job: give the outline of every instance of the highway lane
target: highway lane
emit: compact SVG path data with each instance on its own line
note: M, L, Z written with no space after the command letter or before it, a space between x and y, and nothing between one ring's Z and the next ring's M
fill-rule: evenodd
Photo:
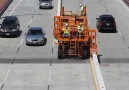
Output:
M48 46L40 47L30 47L25 45L25 34L28 30L28 27L32 25L33 25L33 20L35 17L39 17L36 19L38 19L42 22L36 21L40 23L34 25L37 26L44 26L42 25L47 23L41 23L44 22L52 20L49 16L56 14L56 3L58 1L53 1L53 4L55 7L53 10L45 10L47 11L39 10L38 12L38 1L32 0L14 0L3 16L10 15L10 14L18 16L19 19L21 24L21 30L22 32L20 37L18 38L1 38L1 66L1 72L0 74L1 78L0 83L3 90L14 89L24 89L28 90L28 88L31 89L47 89L48 87L47 80L48 82L49 73L49 69L47 66L51 65L49 63L50 58L49 58L51 55L52 43L51 41L49 45L47 42ZM42 59L46 59L48 63L44 64L46 62ZM45 15L45 12L47 17L49 18L44 17L43 14ZM50 32L51 31L46 31L46 33ZM50 41L54 40L53 39L52 37ZM31 64L34 62L35 65ZM50 24L52 25L53 23L51 22ZM46 53L46 55L42 55L45 53ZM17 7L14 6L17 5ZM46 21L43 20L45 19ZM43 49L45 48L46 50ZM42 64L38 64L41 63L42 63ZM47 58L48 56L48 60Z
M2 86L5 82L7 78L10 71L10 69L12 66L12 64L16 56L16 53L20 43L21 39L21 37L17 38L19 39L15 38L0 38L0 42L1 40L0 45L0 66L1 70L0 77L1 75L0 79L1 77L0 82L0 86ZM7 11L3 14L3 17L8 15L14 11L12 10L16 7L14 6L17 5L18 1L14 0L14 2L10 6ZM1 18L0 23L2 20Z
M1 38L1 46L3 49L3 51L1 51L2 54L5 59L1 58L1 63L0 67L1 71L0 76L2 76L0 80L2 90L6 90L11 89L15 90L16 89L22 89L26 90L31 89L33 90L38 89L38 90L43 89L52 89L56 90L63 89L63 90L67 89L82 90L86 89L90 90L94 90L94 85L90 67L89 62L88 60L83 61L77 60L72 60L66 59L62 61L58 60L57 57L57 47L58 46L53 43L53 34L52 36L53 28L53 16L56 15L57 5L57 0L53 0L54 9L52 10L39 10L37 5L39 1L31 0L14 0L3 16L9 15L10 13L13 15L17 15L20 20L22 33L20 37L18 38L11 38L11 42L9 38ZM28 30L28 26L43 26L46 33L47 43L45 46L38 46L40 47L32 46L26 46L25 43L25 34ZM67 1L63 3L65 6L72 7L66 3L68 3L68 1ZM8 53L11 54L14 49L14 53L13 57L12 55L7 57ZM3 45L4 41L5 39L6 41L5 45ZM77 6L78 5L80 3L76 2ZM69 2L72 4L73 2L74 1ZM6 53L6 49L8 50ZM75 8L72 9L76 10ZM17 5L17 7L14 6Z
M92 76L91 67L89 61L90 60L85 60L83 61L79 59L65 59L60 61L55 59L53 60L52 61L52 65L51 69L52 73L51 82L51 88L55 90L61 90L59 89L67 90L65 89L78 90L95 90L94 81ZM80 0L73 0L67 1L69 0L63 0L63 6L65 7L65 11L69 11L78 12L79 10L79 8ZM54 48L55 50L55 45ZM56 49L57 51L57 48Z
M22 32L20 38L0 38L1 42L0 43L0 71L1 69L0 76L0 85L3 85L2 90L15 89L26 89L24 90L32 89L32 90L36 89L40 90L41 89L52 89L57 90L61 89L66 90L66 89L83 90L94 90L93 80L89 63L89 60L83 60L85 61L66 59L62 61L57 60L57 46L53 44L53 38L52 34L53 28L53 16L56 15L57 4L57 0L53 0L54 10L39 10L37 6L38 1L32 0L14 0L7 10L3 16L9 15L10 13L13 15L17 15L20 20ZM105 80L106 88L112 90L124 90L122 89L129 90L128 83L128 74L129 76L128 69L128 52L129 54L128 45L128 20L127 22L128 16L128 10L121 2L114 0L87 0L83 3L87 5L89 23L90 27L96 28L96 22L95 18L102 14L107 13L111 13L116 19L118 33L101 33L97 32L97 36L99 52L101 62L101 68L104 79ZM34 47L32 46L25 46L25 34L28 30L28 26L43 26L46 33L47 43L45 46ZM63 0L63 6L65 6L67 10L72 10L78 13L79 9L79 4L82 2L79 0L71 0L69 1ZM124 17L121 17L121 13L123 13ZM16 4L18 6L15 8ZM19 46L21 48L18 50Z
M121 0L87 0L83 3L87 4L88 17L89 21L90 27L96 28L96 19L99 15L104 14L112 14L116 19L117 29L118 33L103 33L97 32L98 49L100 57L101 64L100 64L102 72L107 90L109 89L112 90L123 90L123 89L127 90L129 89L128 84L129 78L128 80L129 70L129 57L128 52L129 54L128 44L129 46L128 39L129 37L128 32L129 34L128 28L129 28L128 24L129 20L128 21L129 16L128 15L129 11L128 9L129 7L125 6Z

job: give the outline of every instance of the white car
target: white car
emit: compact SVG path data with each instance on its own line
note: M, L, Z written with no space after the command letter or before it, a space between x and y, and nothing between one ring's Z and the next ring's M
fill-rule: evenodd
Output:
M53 8L52 4L52 0L39 0L39 9L46 8Z

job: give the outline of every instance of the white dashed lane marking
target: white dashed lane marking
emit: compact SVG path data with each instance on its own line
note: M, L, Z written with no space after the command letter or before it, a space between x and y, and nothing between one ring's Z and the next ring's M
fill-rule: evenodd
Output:
M14 7L12 11L9 15L10 16L14 11L20 3L22 0L20 0L16 6Z

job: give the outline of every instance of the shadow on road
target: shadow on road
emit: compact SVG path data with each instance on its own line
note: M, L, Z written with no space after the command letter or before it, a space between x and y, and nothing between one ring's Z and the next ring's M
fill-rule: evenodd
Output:
M81 64L89 63L89 59L84 60L80 59L76 60L78 59L65 59L61 60L55 59L0 59L0 64L13 64L11 63L16 64L44 64L42 63L47 64L52 64L50 63L59 64L66 64L64 63L68 64L72 64L70 63L76 64L83 63Z

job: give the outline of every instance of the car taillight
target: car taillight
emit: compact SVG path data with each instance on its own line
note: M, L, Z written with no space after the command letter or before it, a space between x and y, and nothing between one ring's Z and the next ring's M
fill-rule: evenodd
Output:
M116 22L114 22L114 26L116 27Z
M99 25L102 26L102 22L100 22Z

